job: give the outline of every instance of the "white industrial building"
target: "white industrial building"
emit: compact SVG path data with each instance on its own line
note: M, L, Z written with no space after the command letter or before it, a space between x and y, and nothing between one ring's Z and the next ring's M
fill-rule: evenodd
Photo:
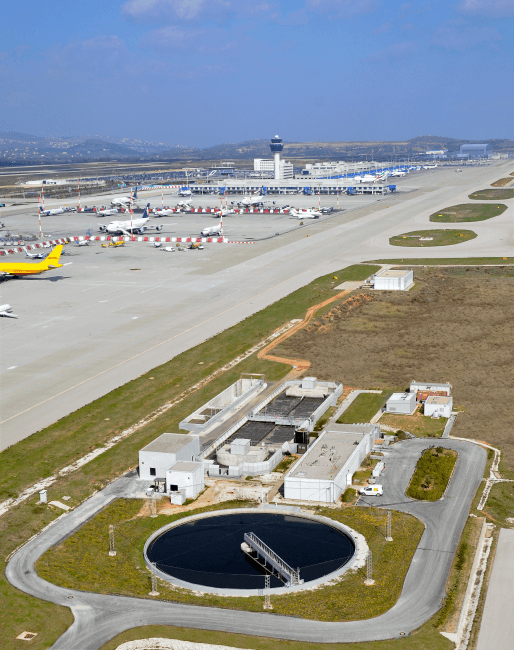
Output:
M199 437L195 435L164 433L139 451L139 478L143 480L151 480L158 487L158 491L166 493L175 498L174 502L182 503L187 498L194 498L204 487L204 477L203 462L196 462L200 452Z
M413 284L413 270L397 270L385 269L371 276L371 281L375 290L388 290L405 291L411 288Z
M448 418L451 416L453 404L453 397L439 396L432 395L427 398L424 404L424 415L432 417L441 417Z
M457 158L487 158L493 154L493 151L491 145L487 143L476 143L474 144L464 144L460 146L460 152L457 156Z
M345 425L332 424L309 448L299 461L295 463L285 476L284 483L284 495L286 499L332 503L337 501L347 486L351 485L353 476L371 449L375 440L380 437L380 429L377 425L369 424Z
M444 396L449 396L451 392L452 386L450 383L425 382L417 382L413 380L410 385L410 392L417 393L430 393L434 394L438 393Z
M389 413L406 414L410 415L413 414L417 407L416 394L417 393L406 392L402 393L393 393L386 403L386 412Z

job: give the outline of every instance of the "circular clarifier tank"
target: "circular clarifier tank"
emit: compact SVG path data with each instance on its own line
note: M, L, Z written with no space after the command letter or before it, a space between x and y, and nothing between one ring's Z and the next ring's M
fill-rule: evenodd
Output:
M206 513L177 521L156 531L148 540L145 546L145 558L148 565L153 565L159 577L180 586L201 591L238 595L263 589L265 575L270 573L271 567L269 563L264 568L263 557L255 553L245 553L242 549L245 533L252 533L268 547L284 562L292 568L299 571L302 584L290 589L306 588L329 580L339 575L351 565L356 555L356 540L350 529L328 518L311 515L275 513L250 509L235 510ZM276 569L271 575L271 590L276 591L288 591L286 578L279 579Z

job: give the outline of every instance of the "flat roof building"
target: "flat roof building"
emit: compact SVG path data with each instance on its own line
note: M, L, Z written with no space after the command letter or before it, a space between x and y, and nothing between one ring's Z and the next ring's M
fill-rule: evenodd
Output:
M385 269L373 275L371 279L375 290L397 290L404 291L409 289L413 284L413 270L399 270Z
M451 416L453 403L453 397L437 396L432 395L427 398L424 404L424 415L432 417L443 417L448 418Z
M334 503L338 500L342 493L352 482L353 475L372 448L374 440L380 436L380 429L377 425L367 424L345 425L332 424L328 429L323 432L302 457L287 473L284 480L284 495L287 499Z
M393 393L386 403L386 412L390 413L407 414L411 415L415 411L417 406L416 393L404 392L406 393Z
M481 144L464 144L460 146L460 154L457 155L457 157L466 158L487 158L494 153L493 152L491 145L486 143Z

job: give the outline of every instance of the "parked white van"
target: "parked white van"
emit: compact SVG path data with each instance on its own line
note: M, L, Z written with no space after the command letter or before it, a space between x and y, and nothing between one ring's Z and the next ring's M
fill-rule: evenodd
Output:
M381 485L376 484L374 485L369 485L359 490L359 493L364 496L382 496L383 494L383 486Z

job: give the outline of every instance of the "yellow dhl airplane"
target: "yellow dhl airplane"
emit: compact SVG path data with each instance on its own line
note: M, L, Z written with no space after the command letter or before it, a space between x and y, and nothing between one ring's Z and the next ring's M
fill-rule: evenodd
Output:
M52 269L63 267L65 265L58 263L63 249L63 245L57 245L44 260L35 263L33 262L0 262L0 274L3 278L21 276L40 274Z

